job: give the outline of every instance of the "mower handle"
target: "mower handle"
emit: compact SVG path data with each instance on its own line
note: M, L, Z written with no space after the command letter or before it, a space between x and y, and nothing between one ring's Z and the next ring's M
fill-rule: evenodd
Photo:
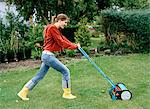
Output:
M79 49L82 54L83 54L86 59L87 57L87 59L99 72L105 79L106 77L106 79L112 86L113 87L115 88L116 86L111 79L107 77L103 71L98 67L94 61L92 61L92 60L86 52L80 47L77 49Z

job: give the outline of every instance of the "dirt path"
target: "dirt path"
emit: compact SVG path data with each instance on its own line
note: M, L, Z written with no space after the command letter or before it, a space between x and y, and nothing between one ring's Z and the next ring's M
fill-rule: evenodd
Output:
M3 63L0 64L0 73L1 73L14 70L19 69L31 69L35 68L40 67L41 63L41 60L37 60L29 59L30 60L26 60L17 62ZM82 57L78 58L79 57L73 58L67 57L63 57L58 59L64 64L67 65L73 64L82 60L80 58Z
M26 60L24 61L15 62L5 63L1 63L0 66L0 73L5 71L14 70L17 68L35 68L40 66L41 62L41 60Z

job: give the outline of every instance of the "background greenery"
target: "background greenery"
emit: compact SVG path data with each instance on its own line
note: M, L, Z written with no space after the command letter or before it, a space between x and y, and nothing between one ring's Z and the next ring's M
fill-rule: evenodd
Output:
M99 40L99 43L96 48L101 51L98 53L105 52L109 52L109 54L116 54L139 53L150 53L150 37L149 28L150 4L149 0L106 0L68 0L37 0L39 1L33 0L5 0L8 6L14 4L19 14L17 15L11 12L8 7L6 18L1 18L0 21L0 62L6 62L22 60L30 58L36 59L40 57L43 43L43 29L46 24L51 22L52 17L60 13L65 13L71 18L70 23L66 29L63 32L67 37L69 39L72 41L80 42L82 46L88 53L88 46L90 46L92 37L98 37L106 40ZM3 19L7 19L7 23L3 23ZM36 20L33 23L33 17ZM70 55L74 54L72 51Z
M106 42L105 46L108 45L111 49L112 51L116 51L119 49L125 49L129 51L136 52L149 52L150 48L149 43L150 45L150 18L150 10L148 9L140 10L116 11L111 9L109 10L105 10L101 12L101 16L96 19L98 19L97 22L99 25L102 25L100 29L104 34L105 32L105 38Z

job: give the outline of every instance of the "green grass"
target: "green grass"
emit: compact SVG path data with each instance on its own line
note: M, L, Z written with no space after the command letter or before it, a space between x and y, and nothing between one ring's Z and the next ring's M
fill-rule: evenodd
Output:
M20 100L16 95L22 87L29 79L35 75L39 68L33 69L22 69L18 68L12 71L0 73L0 109L149 109L150 105L150 56L147 54L132 54L134 55L120 56L104 56L93 58L96 63L106 74L109 77L116 83L119 82L123 82L127 87L133 94L133 98L129 101L123 101L119 100L115 101L112 101L108 93L108 91L111 86L97 71L86 59L74 60L70 61L67 65L71 71L72 89L73 94L77 95L77 99L73 100L67 100L62 98L61 79L61 74L51 68L45 78L33 89L29 95L30 100L26 102ZM103 94L101 90L106 90Z

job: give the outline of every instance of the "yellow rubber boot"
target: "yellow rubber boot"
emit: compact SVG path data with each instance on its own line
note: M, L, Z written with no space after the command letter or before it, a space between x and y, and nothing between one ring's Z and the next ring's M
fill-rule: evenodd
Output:
M63 88L64 92L62 97L68 99L75 99L77 97L71 94L71 89L69 88L65 88L64 89Z
M29 94L29 89L28 88L24 86L22 90L17 94L21 99L25 101L29 100L29 98L27 98L28 92Z

